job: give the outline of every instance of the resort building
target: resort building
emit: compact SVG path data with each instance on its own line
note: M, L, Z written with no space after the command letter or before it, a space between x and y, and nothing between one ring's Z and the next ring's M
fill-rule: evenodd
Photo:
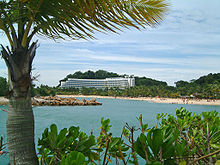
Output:
M118 77L116 78L97 79L82 79L68 78L68 80L66 81L61 81L61 87L64 88L71 88L69 87L80 88L84 87L89 88L98 88L96 89L112 88L117 87L121 89L133 87L135 84L135 78L121 77Z

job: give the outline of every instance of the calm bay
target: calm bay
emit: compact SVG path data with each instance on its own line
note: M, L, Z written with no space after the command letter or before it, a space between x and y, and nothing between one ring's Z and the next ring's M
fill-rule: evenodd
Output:
M111 131L113 134L113 136L119 136L124 125L127 123L131 126L135 126L138 127L137 117L141 114L143 115L144 122L149 124L150 127L154 126L156 122L156 113L162 113L175 114L176 107L177 108L185 107L189 111L197 113L201 113L204 111L210 111L215 110L220 113L220 106L195 105L183 104L185 105L175 104L152 103L145 101L126 100L114 99L97 99L97 101L104 104L101 106L48 106L35 107L33 108L35 117L35 138L36 144L42 133L44 129L54 123L57 124L59 130L65 127L69 128L71 126L80 126L81 130L88 134L92 131L96 135L100 134L99 133L100 122L102 117L111 119ZM3 111L0 111L0 136L3 136L6 140L6 125L7 113ZM0 165L6 165L8 161L8 156L0 156ZM0 109L6 109L7 111L7 106L0 106Z

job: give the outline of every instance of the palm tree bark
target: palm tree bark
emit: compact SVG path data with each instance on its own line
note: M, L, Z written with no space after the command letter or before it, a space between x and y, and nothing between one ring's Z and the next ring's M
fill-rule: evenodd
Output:
M31 94L31 72L32 62L35 55L36 47L36 41L28 48L18 47L15 50L11 51L7 48L7 51L2 45L2 56L4 59L8 68L9 90L8 94L9 96L9 106L7 122L6 126L7 128L7 136L9 155L11 165L38 165L38 160L36 155L34 137L34 117L32 109Z

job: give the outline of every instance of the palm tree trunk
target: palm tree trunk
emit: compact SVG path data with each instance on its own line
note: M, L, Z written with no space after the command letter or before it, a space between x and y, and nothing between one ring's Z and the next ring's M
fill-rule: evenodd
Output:
M37 160L35 148L34 137L34 119L31 102L31 98L30 95L26 97L17 98L13 98L15 97L10 98L9 109L8 113L7 126L7 134L8 146L10 158L10 163L13 165L15 164L18 165L28 164L33 165L37 164Z
M36 47L36 43L33 43L30 48L17 48L11 52L8 48L7 51L2 45L2 56L4 59L8 68L9 92L9 105L7 123L6 125L7 129L7 136L9 155L11 165L38 165L38 160L36 155L34 139L34 117L32 109L31 94L31 68L33 59L35 55Z

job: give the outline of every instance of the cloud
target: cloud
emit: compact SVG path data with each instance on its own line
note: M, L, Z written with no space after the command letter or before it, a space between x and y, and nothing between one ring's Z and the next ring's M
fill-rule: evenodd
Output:
M3 77L7 78L8 76L8 74L7 69L0 69L0 76Z
M156 29L147 28L140 31L133 29L123 29L123 32L119 35L111 33L107 35L100 33L95 33L96 40L86 41L82 40L74 41L69 40L65 41L59 40L55 42L41 37L39 42L40 46L37 51L37 55L34 61L35 72L41 73L40 83L51 85L57 85L59 80L63 78L68 74L73 73L79 70L84 71L101 69L114 72L121 74L132 74L140 76L144 76L166 81L170 84L181 79L188 80L213 72L220 72L220 67L219 63L220 59L220 13L219 9L220 1L216 0L210 2L206 0L200 0L182 1L170 0L171 6L171 10L163 22ZM7 73L5 64L0 61L0 76ZM0 43L5 43L6 39L1 39ZM34 40L40 38L36 36Z

